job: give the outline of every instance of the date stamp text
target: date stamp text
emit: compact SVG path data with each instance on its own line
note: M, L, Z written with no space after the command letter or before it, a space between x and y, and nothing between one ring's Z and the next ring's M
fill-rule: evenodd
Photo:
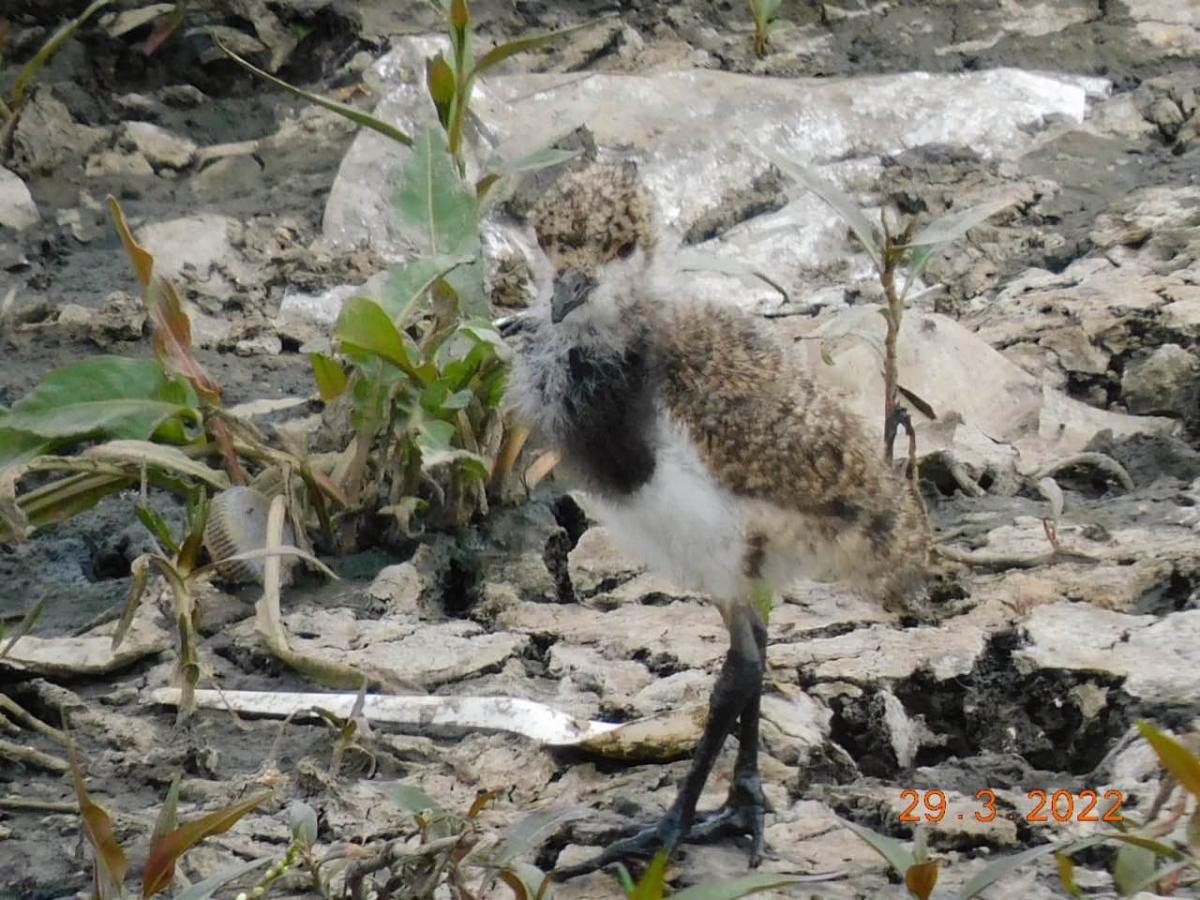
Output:
M1063 789L1048 791L1040 789L1029 790L1026 795L1031 807L1023 811L998 809L996 792L985 787L975 794L975 803L971 808L952 811L945 792L937 789L923 790L905 789L900 792L901 809L898 820L908 823L938 823L949 817L963 822L970 817L981 823L992 822L999 818L1030 823L1072 822L1117 823L1122 821L1121 808L1124 802L1124 793L1117 789L1107 789L1101 794L1089 789L1074 792Z

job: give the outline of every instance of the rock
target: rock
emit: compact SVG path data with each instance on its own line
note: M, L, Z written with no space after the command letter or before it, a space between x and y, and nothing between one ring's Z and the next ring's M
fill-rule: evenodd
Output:
M386 567L378 573L366 592L372 598L385 604L387 610L392 613L420 615L420 601L425 588L425 582L421 575L410 562Z
M1158 414L1176 416L1190 422L1200 416L1200 384L1197 377L1197 361L1193 355L1176 344L1163 344L1142 359L1127 363L1121 382L1121 396L1130 412L1138 414Z
M1096 672L1123 677L1122 689L1135 697L1160 707L1192 704L1200 691L1200 610L1188 610L1161 617L1146 615L1130 615L1077 603L1058 603L1033 609L1023 625L1029 643L1014 653L1014 660L1028 669L1061 669Z
M569 574L572 586L578 595L586 597L599 591L609 589L624 581L632 579L642 569L639 565L629 560L613 542L607 529L600 527L593 527L585 531L568 557Z
M190 165L195 155L197 148L194 142L149 122L137 121L125 123L121 136L122 144L128 148L138 150L154 168L183 169Z
M959 75L904 74L832 80L765 79L717 71L695 69L634 75L525 74L480 78L472 102L488 145L467 147L471 172L492 153L510 160L548 145L586 121L600 147L618 147L639 161L669 243L676 244L699 222L771 171L768 159L748 148L768 148L803 165L816 165L825 177L859 188L879 169L879 156L940 140L970 147L986 159L1009 156L1030 144L1029 126L1055 116L1074 123L1083 120L1088 90L1083 84L1001 68ZM694 293L757 310L778 309L782 296L764 282L714 270L738 266L764 272L794 296L807 297L826 283L814 272L822 266L843 266L847 251L844 223L815 196L792 186L793 201L776 213L756 217L688 251L699 264L680 274ZM417 238L394 216L391 199L376 187L391 182L410 151L374 133L360 132L345 159L326 205L323 233L330 246L348 248L368 244L390 259L411 254ZM437 40L406 39L376 64L369 81L385 95L374 114L411 132L433 123L433 111L414 72L423 71L423 59L441 47ZM941 110L936 130L923 113L931 103ZM761 241L756 232L784 225L790 229ZM986 120L977 114L982 105L990 111Z
M17 175L6 168L0 167L0 228L7 228L16 231L22 231L40 222L39 211L24 181Z
M77 304L69 304L60 306L57 319L57 324L66 327L73 327L88 326L93 320L93 311Z
M105 150L86 159L85 174L89 177L109 177L113 178L130 177L148 177L154 175L154 170L144 156L137 152L125 153L113 150Z
M23 109L13 135L13 160L18 171L35 174L48 174L70 160L85 158L101 141L108 138L109 133L106 129L87 126L75 122L66 106L47 89L38 89Z
M236 343L234 349L237 355L245 357L264 355L278 356L282 351L282 342L279 336L273 333L261 333L256 335L240 339Z
M166 111L164 104L157 98L150 95L138 93L129 93L116 98L116 102L123 115L145 121L150 121L160 118Z
M1171 100L1164 97L1157 100L1152 104L1147 112L1147 118L1161 129L1167 136L1173 136L1184 121L1183 113L1179 106Z
M190 184L199 199L214 200L249 193L261 179L262 165L251 155L235 155L221 158L191 178Z
M186 269L191 268L201 277L207 276L211 269L235 255L232 236L240 231L240 224L232 218L209 213L144 225L137 233L137 238L148 251L154 255L156 271L169 277L177 277Z

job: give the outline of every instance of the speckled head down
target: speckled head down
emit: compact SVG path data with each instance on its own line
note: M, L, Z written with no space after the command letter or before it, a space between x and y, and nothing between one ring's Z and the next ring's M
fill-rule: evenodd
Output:
M629 257L634 251L653 252L654 242L650 201L633 163L596 163L566 175L536 205L530 215L540 246L556 268L591 272L615 259Z

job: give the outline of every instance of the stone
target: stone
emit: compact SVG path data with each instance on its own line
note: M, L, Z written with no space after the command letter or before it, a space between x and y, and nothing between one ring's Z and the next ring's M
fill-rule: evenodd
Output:
M1170 415L1192 422L1200 415L1200 385L1197 381L1197 360L1192 354L1177 344L1163 344L1144 357L1127 364L1121 380L1121 396L1130 413Z
M1023 625L1029 644L1014 652L1014 660L1027 669L1061 669L1096 672L1124 677L1123 689L1135 698L1160 706L1193 704L1200 689L1200 610L1187 610L1160 617L1148 615L1132 615L1078 603L1057 603L1033 609Z
M388 611L394 613L407 613L415 616L420 614L420 601L425 588L425 581L412 563L405 563L388 566L380 570L366 592L372 599L384 603Z
M602 527L593 527L585 531L568 557L568 570L572 586L579 596L588 596L602 590L614 587L621 582L630 580L641 570L641 566L629 560L613 542L608 530Z
M262 166L252 155L233 155L218 159L193 177L189 183L196 196L201 199L215 200L226 197L249 193L261 178Z
M239 223L232 218L210 213L196 215L145 225L137 231L137 239L155 258L156 271L168 277L177 277L186 269L192 269L202 278L212 269L235 255L231 236L241 231Z
M13 158L15 169L32 174L49 174L71 160L83 159L98 145L110 136L107 129L81 125L74 120L66 106L47 89L38 89L23 109L13 135Z
M674 250L693 225L770 172L771 162L757 149L769 149L858 192L880 168L879 156L937 142L969 147L987 159L1011 157L1031 143L1030 127L1052 117L1078 124L1084 117L1089 87L1079 82L1006 69L951 75L908 73L840 79L766 79L712 70L690 69L631 75L591 72L582 79L575 73L502 75L478 79L472 101L488 145L466 147L471 173L490 155L512 159L549 145L586 121L600 147L618 147L637 160L654 197L666 244ZM680 277L693 293L759 311L777 310L782 301L780 292L746 273L761 271L795 297L808 297L825 284L817 269L845 264L845 227L836 214L812 194L791 185L779 212L757 216L680 255ZM356 137L331 190L323 224L324 239L335 248L370 246L387 258L407 258L420 245L421 235L395 219L391 198L376 185L391 182L410 151L376 134L363 131ZM421 80L411 77L442 44L431 38L413 38L397 42L395 49L376 64L367 81L384 96L374 114L411 133L435 122ZM527 234L509 226L531 257L535 247ZM758 238L758 232L776 228L769 241ZM924 114L933 105L941 111L935 120Z
M184 169L190 165L195 155L197 148L194 142L149 122L136 121L125 123L121 135L121 142L125 147L139 151L155 169Z
M22 231L35 225L40 221L39 211L25 182L15 173L0 166L0 228L7 228L16 231Z
M88 158L85 165L85 176L99 178L146 177L154 176L154 170L147 159L138 152L127 153L114 150L105 150Z

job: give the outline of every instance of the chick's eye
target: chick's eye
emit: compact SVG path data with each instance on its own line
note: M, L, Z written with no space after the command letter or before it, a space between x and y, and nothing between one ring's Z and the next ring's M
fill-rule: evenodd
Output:
M636 249L636 241L629 241L621 246L617 251L617 256L622 259L626 259L633 255Z

